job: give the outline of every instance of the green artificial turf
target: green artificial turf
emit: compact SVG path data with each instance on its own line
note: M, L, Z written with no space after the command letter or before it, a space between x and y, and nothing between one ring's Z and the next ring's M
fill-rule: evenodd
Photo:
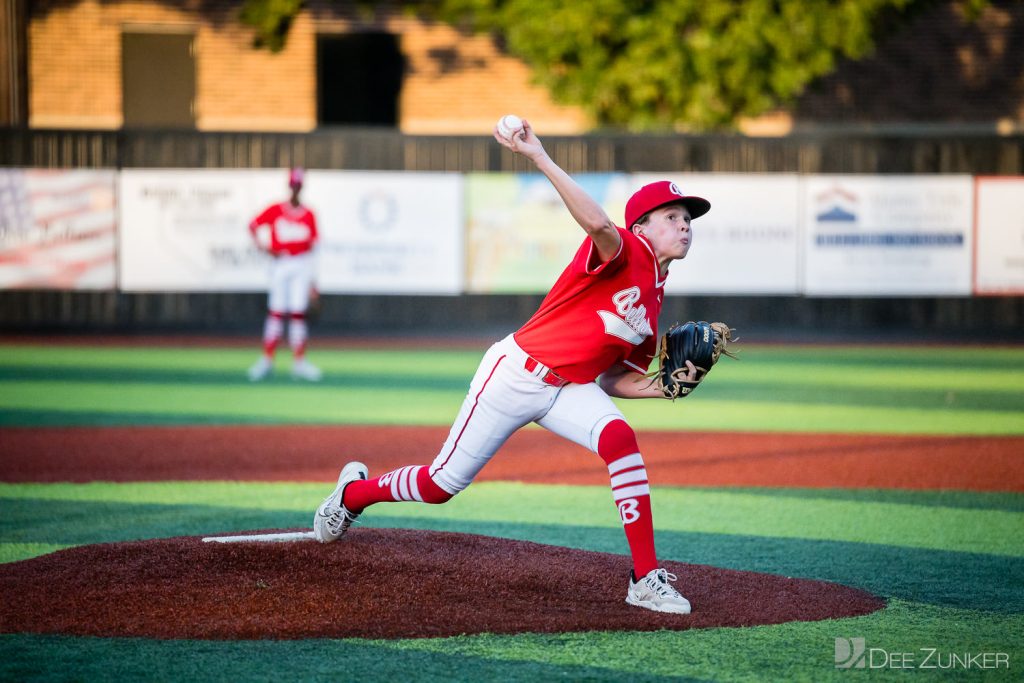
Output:
M888 598L885 610L856 619L684 632L485 635L423 640L181 641L0 634L0 680L312 680L676 681L911 679L1021 680L1024 649L1024 494L937 491L655 487L653 499L659 558L844 583ZM320 386L292 382L283 361L277 378L252 386L243 375L256 352L238 349L5 346L0 351L0 426L179 424L450 424L483 351L314 351L312 357L326 372ZM682 402L620 401L632 424L641 429L1024 435L1024 350L924 347L792 347L752 345L739 362L723 361L698 393ZM0 484L0 562L12 562L81 544L279 528L308 528L313 510L332 483L204 482L89 483ZM364 526L433 529L511 538L602 552L626 553L626 543L607 488L479 482L442 507L407 504L374 507L359 520ZM834 639L857 637L877 652L910 652L919 666L927 648L949 653L1004 652L1010 657L1010 670L836 670Z
M317 680L325 677L433 680L476 679L666 680L687 677L705 680L825 680L850 674L833 668L834 638L864 636L872 647L900 651L934 647L955 652L1000 651L1021 662L1024 627L1024 568L1020 498L1011 494L900 492L864 492L852 497L831 491L656 488L655 493L659 556L666 559L835 581L869 590L891 600L885 611L862 618L764 627L683 632L494 636L402 641L192 642L18 635L0 636L0 677L12 680L78 680L110 678L177 680ZM11 561L70 545L182 535L201 535L271 528L305 528L327 484L214 482L98 483L84 484L0 484L0 560ZM615 553L626 552L622 531L603 487L569 487L480 482L444 506L401 504L376 506L363 516L364 525L461 531ZM1006 671L985 671L985 675L1011 680Z
M30 346L7 345L0 356L0 425L228 424L271 423L448 425L454 419L483 350L433 350L423 351L319 350L310 357L325 370L324 381L316 385L296 383L287 377L287 359L280 359L278 376L265 383L251 385L244 377L253 352L239 349L202 349ZM785 347L749 345L739 361L723 360L700 391L684 401L618 401L635 428L651 429L959 434L1024 434L1024 349L947 349L939 347ZM401 382L382 380L401 376Z
M904 505L892 502L854 501L784 495L770 496L725 490L665 488L655 488L653 508L658 530L849 541L1024 557L1024 512L989 509ZM381 506L373 510L374 516L539 524L616 528L620 525L606 487L536 485L502 482L479 482L445 506L430 506L411 503ZM222 506L242 509L296 511L312 510L329 489L329 485L226 482L140 482L136 483L44 484L0 484L0 500L30 499L64 501L123 502L141 504Z
M453 680L540 681L556 680L631 681L708 680L731 681L793 680L798 681L848 680L869 675L872 680L907 680L908 675L928 680L936 673L945 673L953 679L1019 680L1020 620L1011 616L893 601L884 611L853 619L735 629L705 629L679 632L488 635L393 641L335 640L217 642L201 641L158 641L18 635L0 637L0 675L9 680L380 680L448 681ZM899 662L913 669L904 670L879 668L848 671L834 668L836 637L862 637L875 652L873 665L895 660L890 653L910 653ZM925 664L932 649L931 662L948 661L950 653L1002 652L1010 656L1011 669L939 672L915 667ZM967 623L973 627L951 639L948 625ZM74 662L74 669L62 668L64 662Z

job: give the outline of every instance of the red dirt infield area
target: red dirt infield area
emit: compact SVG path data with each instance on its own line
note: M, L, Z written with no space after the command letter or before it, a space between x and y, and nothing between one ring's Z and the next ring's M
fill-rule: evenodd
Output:
M858 616L883 608L884 600L852 588L824 582L670 562L665 566L680 578L675 584L693 602L694 614L683 616L654 613L624 604L629 557L488 537L427 531L356 528L341 542L325 546L314 542L216 544L189 537L83 546L0 566L0 631L160 638L251 639L440 637L460 634L731 627ZM0 482L216 480L315 481L333 485L340 467L349 459L362 459L376 475L403 465L430 463L447 436L447 428L363 426L177 426L159 427L6 428L0 431ZM651 481L657 485L889 488L1024 492L1024 437L944 437L769 433L640 432L638 436ZM517 432L485 468L478 479L607 486L607 470L595 455L538 428Z
M427 531L358 528L337 544L323 545L313 542L209 544L192 537L82 546L23 561L0 565L0 632L57 633L86 636L209 639L395 638L440 637L460 634L629 630L636 631L747 626L859 616L882 609L885 601L862 591L832 583L671 562L665 564L695 609L689 616L654 613L624 603L630 560L622 556L474 535Z
M176 426L160 427L6 428L0 432L0 482L214 480L309 481L335 482L340 467L350 459L366 461L373 476L407 464L429 464L446 439L447 427L329 426ZM639 442L652 482L659 485L941 489L1024 492L1024 437L840 435L836 434L674 432L640 432ZM515 434L483 470L477 479L607 486L607 471L595 454L540 429L525 429Z

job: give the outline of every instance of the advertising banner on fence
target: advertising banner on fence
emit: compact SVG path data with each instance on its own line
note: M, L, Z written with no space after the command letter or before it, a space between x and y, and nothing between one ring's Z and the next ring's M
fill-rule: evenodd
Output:
M799 182L796 174L638 174L630 178L630 191L657 180L673 180L684 194L703 197L711 202L712 211L693 222L691 248L685 259L671 265L665 289L667 293L696 294L755 294L792 295L799 292Z
M120 176L120 285L124 291L259 291L267 288L266 257L256 247L248 232L248 224L267 204L288 199L286 172L278 170L215 170L125 169Z
M461 178L458 174L345 172L312 170L307 173L301 200L315 212L320 236L317 252L319 288L326 293L459 293L463 285L461 201ZM127 291L256 291L266 289L268 257L256 248L248 232L248 224L265 206L288 199L286 170L124 170L121 175L121 287Z
M468 275L468 291L482 293L546 293L570 261L586 235L569 213L560 197L549 181L542 174L467 174L466 179L466 204ZM621 174L579 174L573 178L620 223L628 176Z
M320 211L324 237L320 250L320 283L325 292L432 294L459 294L464 287L462 175L454 173L372 172L333 172L325 175L309 199Z
M695 223L693 247L686 259L671 269L666 291L680 293L738 293L795 294L798 286L798 183L796 175L693 174L678 177L648 174L577 174L573 178L600 203L616 223L622 225L624 207L631 193L646 183L664 179L675 180L686 193L703 195L712 202L713 211ZM470 174L466 181L470 290L475 292L546 293L570 260L585 236L548 180L539 174Z
M973 184L970 176L876 176L837 175L833 176L810 176L804 179L805 294L827 296L969 295L971 291Z
M976 181L976 223L975 292L979 294L1006 295L1024 295L1024 177L978 177Z
M67 289L114 289L116 285L115 171L105 170L53 170L0 168L0 288Z

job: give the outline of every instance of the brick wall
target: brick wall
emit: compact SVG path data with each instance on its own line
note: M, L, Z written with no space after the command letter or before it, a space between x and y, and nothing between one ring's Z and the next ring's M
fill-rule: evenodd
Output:
M278 54L252 48L253 31L238 22L239 0L37 0L30 2L29 53L29 120L31 127L112 129L122 126L120 37L123 30L179 30L195 34L197 73L196 126L202 130L309 131L317 126L316 34L382 30L399 35L407 70L399 104L400 130L417 134L477 134L489 132L495 120L508 111L524 114L546 134L575 134L587 131L592 125L581 108L556 105L547 90L532 84L525 64L503 53L488 36L465 35L446 25L383 9L373 13L338 0L309 0L291 27L285 49ZM836 72L814 83L793 107L739 123L745 133L775 135L822 123L871 124L893 122L992 124L996 122L1011 131L1024 127L1024 3L1014 0L991 0L977 22L966 21L956 3L949 0L926 7L898 32L881 40L875 54L859 62L842 62Z
M29 28L29 122L31 126L58 127L112 128L121 124L121 103L119 75L120 41L116 26L107 16L108 12L95 0L90 0L71 7L62 3L32 3ZM49 11L40 12L45 6Z
M304 12L293 22L285 48L277 53L252 47L253 31L230 15L220 26L202 23L196 37L197 66L197 128L204 130L307 131L316 128L315 28L308 12Z
M501 53L489 37L461 34L445 24L429 24L412 20L395 22L401 36L402 50L407 59L408 77L401 96L402 130L412 133L488 133L502 115L512 112L527 116L534 125L549 134L572 134L585 131L589 126L588 119L581 109L555 105L547 90L531 83L531 73L524 63Z
M531 84L529 70L520 61L503 54L489 37L464 35L445 25L394 13L366 16L336 3L314 0L292 23L285 48L278 53L252 47L253 31L236 20L240 3L227 0L185 0L181 2L86 0L43 0L32 4L29 33L30 126L48 128L117 128L121 126L121 31L171 31L195 34L197 88L195 109L199 130L308 131L316 128L316 33L381 30L398 34L407 69L400 102L400 130L410 133L487 133L502 114L512 111L524 113L551 135L585 132L589 121L580 109L555 105L545 89Z

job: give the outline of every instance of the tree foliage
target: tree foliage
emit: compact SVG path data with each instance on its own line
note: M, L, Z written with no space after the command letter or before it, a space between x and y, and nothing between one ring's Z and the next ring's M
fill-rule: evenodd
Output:
M495 36L509 52L527 62L539 83L547 87L557 102L584 107L600 125L642 130L672 129L711 130L731 127L739 117L759 115L792 101L815 79L832 72L841 59L858 59L870 53L878 37L891 30L917 10L934 4L932 0L405 0L402 4L470 31L487 32ZM301 5L301 0L246 0L245 20L262 30L280 27L270 16L284 8ZM967 14L977 14L986 3L982 0L959 0Z
M305 0L245 0L241 9L240 18L242 22L251 26L256 29L254 43L256 47L265 47L273 51L280 51L284 46L291 23L295 16L302 8Z

